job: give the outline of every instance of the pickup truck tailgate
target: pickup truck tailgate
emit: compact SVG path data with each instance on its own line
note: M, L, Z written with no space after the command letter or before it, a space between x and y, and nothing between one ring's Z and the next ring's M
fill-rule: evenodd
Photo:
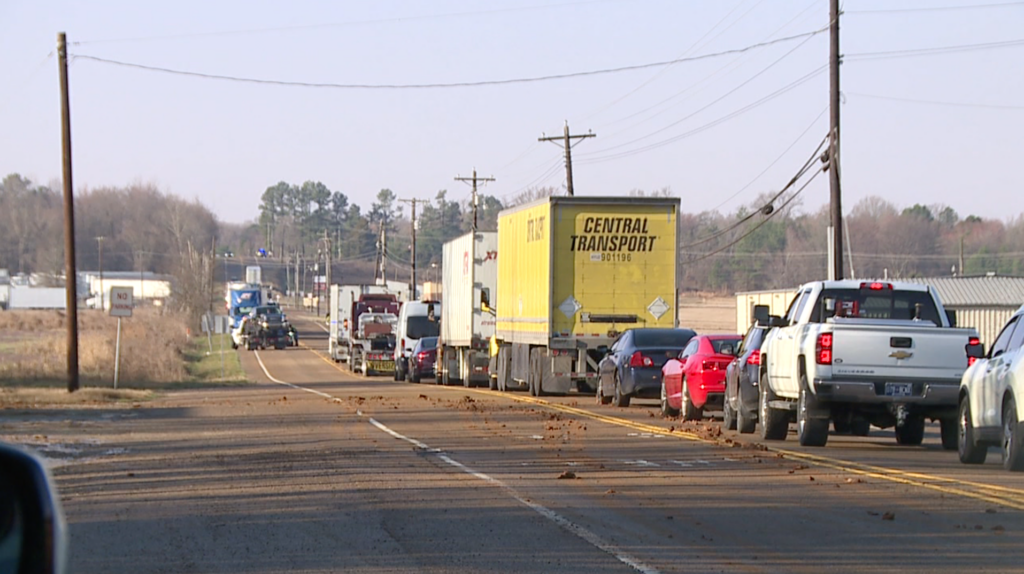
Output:
M966 347L973 332L967 329L941 328L930 322L894 320L890 321L847 319L829 320L833 327L832 378L854 379L895 380L911 378L922 381L941 381L958 382L967 367Z

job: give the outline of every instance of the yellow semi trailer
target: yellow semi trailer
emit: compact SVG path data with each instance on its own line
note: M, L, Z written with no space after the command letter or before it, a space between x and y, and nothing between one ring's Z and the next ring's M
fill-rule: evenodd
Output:
M492 304L496 317L496 352L492 366L499 389L526 388L534 395L566 393L575 386L582 392L596 389L597 364L607 348L623 330L638 327L672 328L677 326L677 219L680 203L674 198L551 197L501 211L498 222L498 275L495 300Z

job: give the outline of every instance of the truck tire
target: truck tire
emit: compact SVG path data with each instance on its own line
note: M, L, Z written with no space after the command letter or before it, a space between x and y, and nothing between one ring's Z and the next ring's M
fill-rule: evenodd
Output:
M756 420L754 416L754 413L746 411L741 404L739 409L737 411L737 431L742 434L752 434L756 429Z
M987 456L988 449L987 445L979 445L976 441L975 432L970 412L970 405L969 396L965 395L959 406L957 422L958 432L958 450L959 460L964 464L980 464L984 463Z
M665 387L664 381L662 381L660 396L662 414L667 417L676 417L679 415L679 411L670 406L667 396L667 391Z
M798 404L797 427L798 440L801 446L823 447L827 444L829 422L829 418L815 418L814 413L818 406L816 399L812 396L807 384L806 376L801 375L801 386Z
M768 403L777 399L776 395L771 391L766 374L762 374L760 379L759 412L760 436L765 440L785 440L788 433L789 413L784 411L773 408Z
M703 408L694 406L692 399L690 395L685 377L681 380L682 390L682 402L681 407L682 417L684 421L692 421L701 420L703 417Z
M1002 413L1003 421L1002 456L1003 468L1009 471L1018 472L1024 470L1024 449L1022 443L1021 425L1018 425L1017 412L1013 398L1009 396L1004 402Z
M924 416L914 415L907 416L902 425L897 425L895 429L896 440L898 444L906 446L919 446L923 441L925 426Z

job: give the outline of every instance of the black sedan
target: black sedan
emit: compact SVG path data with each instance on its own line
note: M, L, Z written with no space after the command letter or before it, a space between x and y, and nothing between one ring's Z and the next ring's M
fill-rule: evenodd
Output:
M693 330L678 328L663 329L651 328L637 328L624 331L616 340L599 365L599 381L596 396L600 405L614 402L615 406L628 407L632 397L658 399L661 393L661 369L667 360L676 356L696 334Z
M746 333L736 352L736 358L727 366L724 405L724 415L723 422L726 429L748 434L754 432L757 420L759 393L758 385L760 365L760 348L770 327L760 323L754 323Z

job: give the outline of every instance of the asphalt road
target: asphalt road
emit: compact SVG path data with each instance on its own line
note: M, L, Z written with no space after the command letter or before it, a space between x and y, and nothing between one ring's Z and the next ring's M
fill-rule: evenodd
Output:
M826 449L802 449L794 439L764 446L746 436L718 432L717 422L690 424L661 418L653 401L618 410L581 395L536 399L524 395L354 376L322 356L327 340L318 325L299 319L303 347L242 353L243 364L256 386L175 392L151 404L71 413L33 413L18 423L26 434L40 433L79 452L55 471L70 526L72 572L633 572L1024 572L1020 549L1024 536L1024 475L1005 473L996 462L969 468L939 446L937 427L930 427L925 447L897 447L891 433L875 429L865 438L832 436Z

